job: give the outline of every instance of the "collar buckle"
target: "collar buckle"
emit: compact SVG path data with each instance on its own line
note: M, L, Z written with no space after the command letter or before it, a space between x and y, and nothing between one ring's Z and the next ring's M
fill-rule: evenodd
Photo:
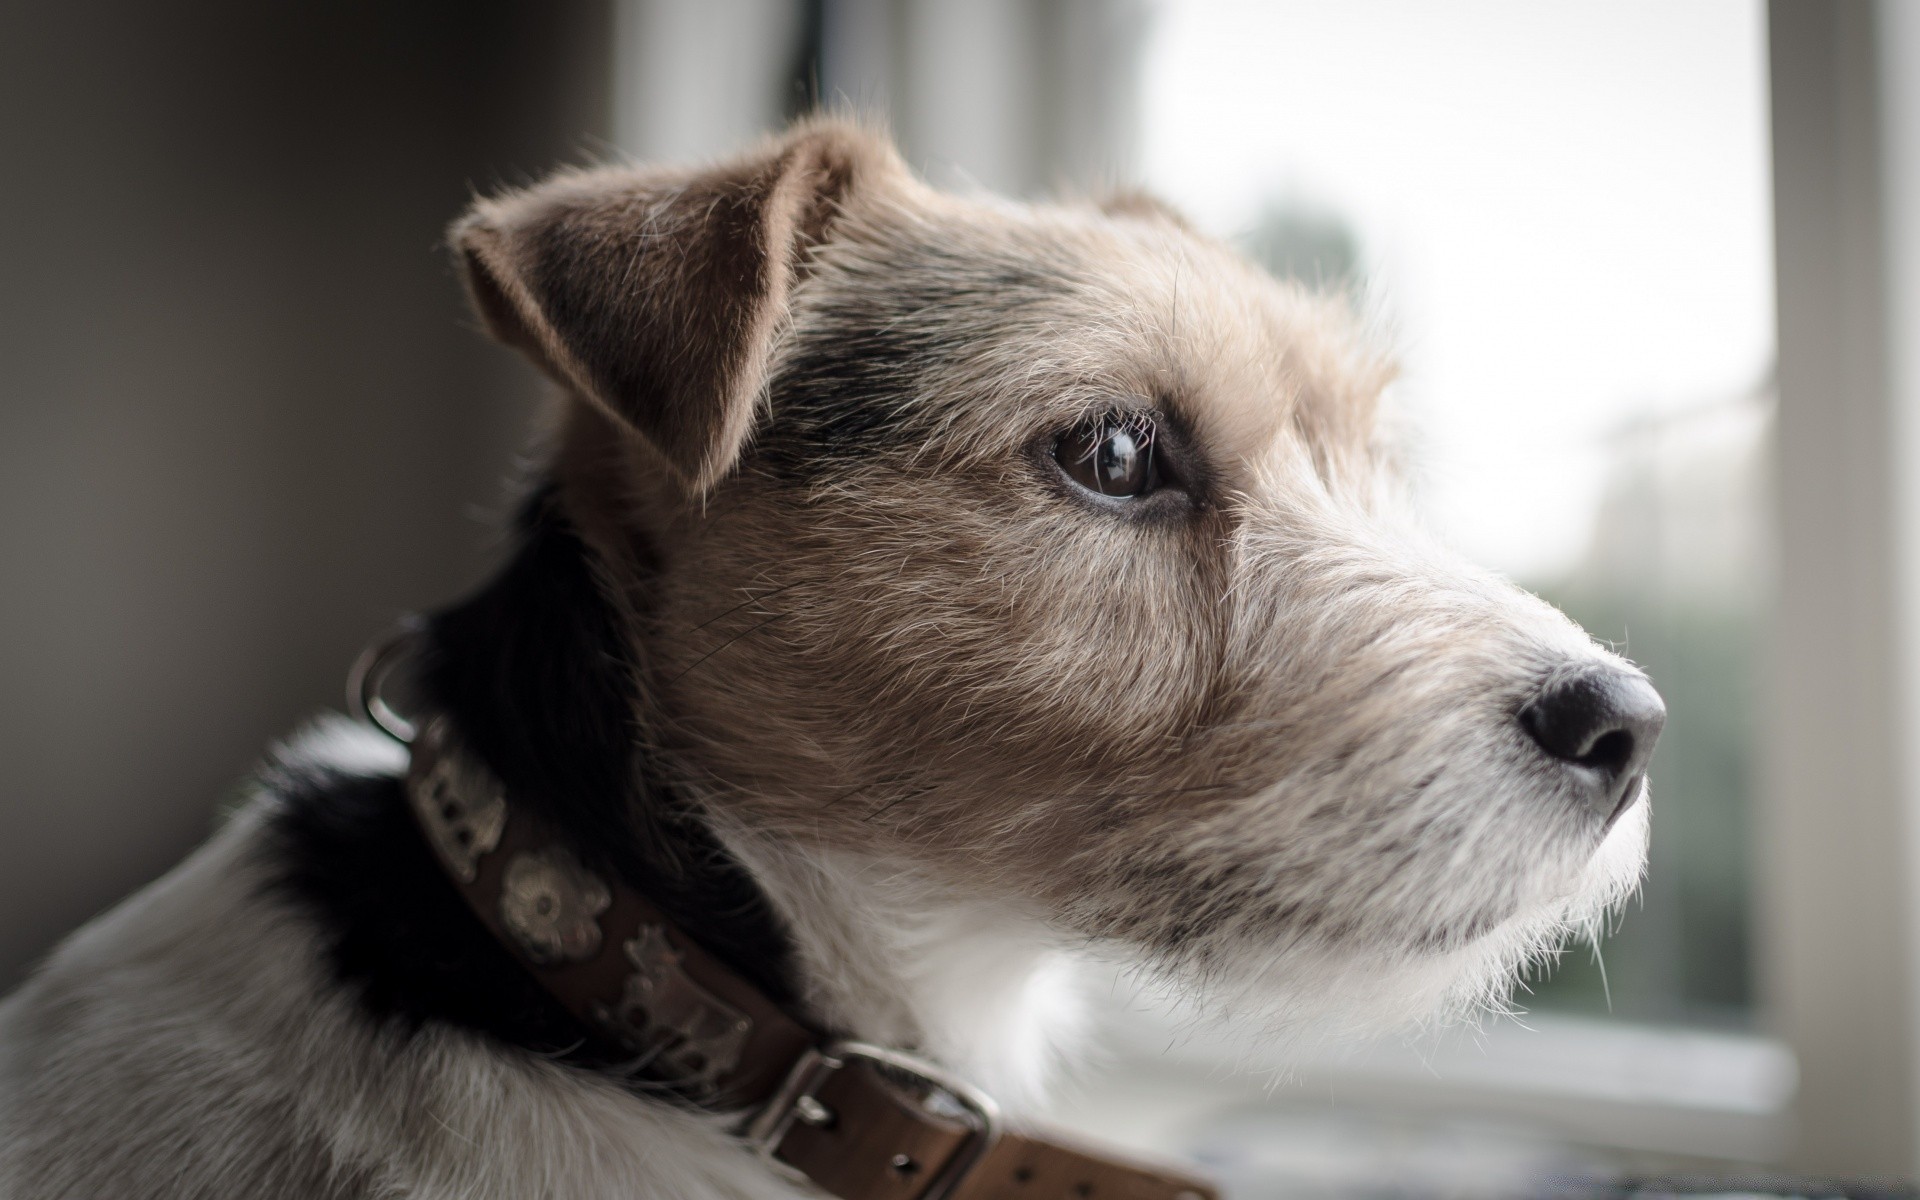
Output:
M944 1200L977 1167L1002 1134L1002 1118L998 1105L983 1092L923 1058L856 1041L842 1040L803 1052L774 1096L742 1129L743 1139L771 1166L796 1180L807 1181L807 1177L779 1155L787 1135L796 1123L821 1126L835 1118L819 1098L819 1092L829 1079L853 1062L863 1062L886 1069L949 1101L942 1109L964 1117L973 1134L919 1194L918 1200Z

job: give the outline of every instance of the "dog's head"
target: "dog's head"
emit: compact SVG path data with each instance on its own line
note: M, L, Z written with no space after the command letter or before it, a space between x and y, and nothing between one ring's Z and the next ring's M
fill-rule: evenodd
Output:
M576 173L477 207L454 231L478 307L495 335L526 350L574 396L553 469L632 626L647 735L686 793L739 827L894 859L1033 912L1071 934L1123 943L1174 970L1396 1015L1498 991L1520 961L1630 891L1644 858L1643 770L1663 713L1646 681L1541 601L1436 549L1404 518L1378 407L1388 372L1337 305L1270 278L1137 196L1098 207L1034 207L941 195L915 181L881 140L844 125L817 122L736 161L701 171L614 169Z

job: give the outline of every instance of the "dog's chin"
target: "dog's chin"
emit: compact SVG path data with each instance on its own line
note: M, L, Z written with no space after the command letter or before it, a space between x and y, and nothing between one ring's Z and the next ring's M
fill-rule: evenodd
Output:
M1650 811L1643 792L1608 828L1599 846L1572 880L1542 881L1545 898L1464 939L1433 936L1411 949L1403 942L1296 943L1278 948L1266 946L1223 957L1237 962L1191 987L1168 979L1168 989L1180 995L1181 1008L1203 1024L1219 1023L1270 1048L1309 1042L1416 1033L1517 1011L1511 999L1515 983L1530 967L1555 961L1572 944L1596 942L1609 915L1635 893L1645 867Z

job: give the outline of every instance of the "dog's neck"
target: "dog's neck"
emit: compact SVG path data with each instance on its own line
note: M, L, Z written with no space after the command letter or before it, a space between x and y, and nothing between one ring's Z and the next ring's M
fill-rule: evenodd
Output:
M1082 1026L1080 964L1042 923L1001 903L971 896L892 861L849 853L799 849L736 831L723 840L770 897L790 936L803 1007L817 1023L884 1045L917 1049L1015 1106L1041 1097L1063 1053L1072 1049Z
M931 1055L1016 1104L1040 1091L1061 1041L1079 1027L1074 966L1039 921L1004 904L969 895L896 861L808 847L720 824L660 782L635 727L634 672L618 613L603 593L603 577L548 492L529 503L516 560L480 594L428 622L422 681L428 703L453 723L463 740L502 781L514 803L534 805L586 861L616 874L652 900L691 937L778 1003L822 1030Z

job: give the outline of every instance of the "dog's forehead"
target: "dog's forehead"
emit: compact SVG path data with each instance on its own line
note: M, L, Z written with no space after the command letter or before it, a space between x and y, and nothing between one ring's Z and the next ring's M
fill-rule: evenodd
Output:
M914 374L912 395L889 395L889 405L942 408L937 427L983 450L1034 421L1057 421L1115 401L1168 407L1184 420L1231 485L1246 485L1266 463L1305 450L1318 459L1350 457L1368 445L1376 397L1388 373L1365 348L1344 305L1275 279L1221 245L1156 214L1109 214L1093 207L1032 206L932 197L867 223L824 257L831 268L811 307L818 352L872 356L858 371L871 381L896 366Z
M1305 446L1317 454L1340 454L1366 445L1381 379L1351 333L1344 307L1297 285L1279 281L1224 246L1164 220L1101 217L1090 221L1084 259L1091 300L1122 324L1124 342L1166 383L1161 396L1187 419L1222 469L1251 468Z

